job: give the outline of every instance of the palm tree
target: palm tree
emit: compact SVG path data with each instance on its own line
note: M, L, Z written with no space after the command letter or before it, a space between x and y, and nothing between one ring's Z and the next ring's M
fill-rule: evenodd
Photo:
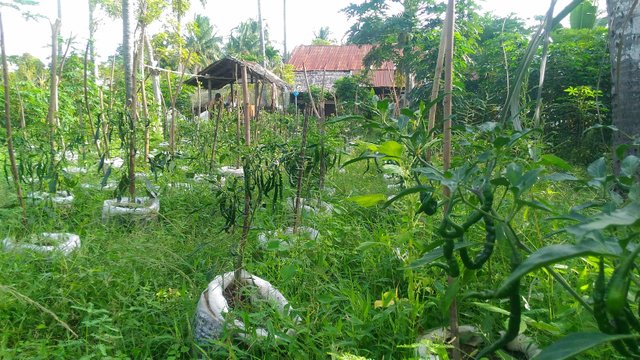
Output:
M315 38L312 40L312 44L315 45L328 45L335 44L335 40L330 38L331 34L329 27L320 27L319 31L314 33Z
M247 60L257 60L260 56L261 49L260 48L260 31L259 24L255 19L250 19L241 23L235 28L231 32L229 40L226 45L225 49L228 54Z
M199 15L196 15L193 22L187 24L188 34L187 34L185 47L191 51L194 55L196 69L193 72L197 72L201 66L205 66L222 57L222 51L221 47L222 41L222 37L218 36L214 26L212 26L208 17Z
M640 35L639 27L632 25L640 22L640 8L635 0L607 0L607 7L610 20L609 29L609 47L612 64L612 122L619 130L614 136L614 149L623 144L631 143L630 138L638 138L640 134L640 122L637 117L640 112L640 103L637 98L640 93L640 79L637 73L637 68L640 63L640 43L636 40ZM636 147L630 151L635 155L639 155Z

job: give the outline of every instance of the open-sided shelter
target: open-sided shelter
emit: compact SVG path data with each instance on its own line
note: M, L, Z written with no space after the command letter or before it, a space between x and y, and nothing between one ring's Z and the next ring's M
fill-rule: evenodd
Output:
M246 66L248 84L268 83L273 85L281 91L289 91L289 85L274 73L260 65L256 63L242 60L227 56L211 64L201 71L196 75L185 81L185 85L198 86L208 90L208 97L210 102L213 98L213 91L218 90L227 85L231 85L231 97L235 93L233 87L236 83L241 84L244 80L242 76L242 68ZM256 86L254 91L258 92L258 86ZM233 97L230 102L234 103Z

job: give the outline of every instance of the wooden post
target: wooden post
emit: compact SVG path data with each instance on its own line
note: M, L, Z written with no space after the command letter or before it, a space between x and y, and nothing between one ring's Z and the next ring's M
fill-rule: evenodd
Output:
M306 68L305 64L303 64L303 70L305 81L307 87L307 91L309 95L311 103L312 109L317 118L321 117L315 105L314 99L312 94L307 75Z
M230 86L230 102L229 107L230 109L235 108L234 103L235 100L234 95L234 83L231 83Z
M250 115L249 108L250 104L249 97L248 80L247 69L245 65L241 65L242 77L243 102L244 122L244 129L245 145L250 147L250 138L251 140L250 131Z

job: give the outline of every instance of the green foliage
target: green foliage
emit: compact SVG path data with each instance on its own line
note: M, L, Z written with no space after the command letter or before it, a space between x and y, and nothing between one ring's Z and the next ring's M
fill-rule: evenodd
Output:
M240 24L232 30L228 40L224 47L226 54L230 55L243 60L253 61L258 63L262 63L262 56L260 46L260 27L258 21L254 19L248 19ZM277 51L270 42L269 37L269 32L266 26L264 32L265 50L267 59L265 59L269 64L274 65L280 62L280 57Z
M571 29L589 29L593 28L596 22L597 10L597 6L593 4L592 0L585 0L573 10L570 14L570 23Z
M340 78L334 84L335 93L342 109L348 113L353 113L356 103L367 103L370 96L370 93L368 89L369 86L367 77L363 75L353 75Z
M546 81L543 96L546 105L544 115L545 119L544 126L545 137L556 153L561 154L570 161L581 164L587 164L594 160L607 150L611 139L611 133L605 129L588 130L595 125L611 125L610 104L610 65L606 43L606 29L602 28L576 30L564 28L553 33L554 42L550 47Z
M196 15L192 23L187 24L188 33L185 46L193 52L194 62L201 67L206 67L214 61L222 57L222 37L218 36L215 31L215 27L211 25L208 17L199 15Z
M331 38L331 32L329 28L330 27L320 27L320 28L317 33L315 31L314 34L315 38L312 41L312 45L331 45L336 43L336 40Z

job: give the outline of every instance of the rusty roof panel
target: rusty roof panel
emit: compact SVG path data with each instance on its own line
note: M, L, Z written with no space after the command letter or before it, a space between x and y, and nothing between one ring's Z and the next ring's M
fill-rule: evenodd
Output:
M359 71L365 69L363 62L364 58L374 46L371 45L301 45L294 49L288 62L289 64L293 65L296 71L302 71L304 67L308 71ZM383 69L394 69L393 63L386 62L380 67Z
M370 80L374 88L375 87L395 87L395 71L391 69L386 69L384 70L374 70L370 72Z

